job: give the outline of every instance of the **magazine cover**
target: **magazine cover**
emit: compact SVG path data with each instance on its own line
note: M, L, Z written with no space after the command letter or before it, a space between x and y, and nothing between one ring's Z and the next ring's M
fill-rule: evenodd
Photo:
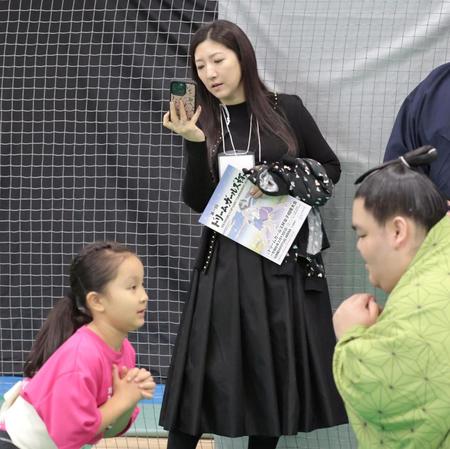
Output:
M289 195L277 196L262 195L258 198L254 198L249 194L253 185L240 170L229 165L225 171L220 181L199 220L199 222L280 265L298 233L310 210L310 206Z

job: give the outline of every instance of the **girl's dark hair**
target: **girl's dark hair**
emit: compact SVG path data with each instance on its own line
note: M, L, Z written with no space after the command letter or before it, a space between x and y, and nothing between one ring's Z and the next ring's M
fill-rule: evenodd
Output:
M97 242L84 247L81 251L72 261L70 268L70 288L66 295L58 301L50 312L42 327L38 333L25 363L24 372L25 377L32 377L56 350L80 327L92 321L92 317L86 302L86 294L91 291L102 292L106 284L115 278L119 266L126 256L134 253L127 248L115 242Z
M207 139L211 166L211 148L219 136L220 118L220 111L219 102L206 88L198 76L195 61L195 53L197 46L206 40L210 39L232 50L237 56L241 66L242 78L248 109L259 123L262 132L276 135L286 144L288 153L294 156L297 150L297 144L296 139L286 119L275 110L274 96L267 88L260 78L258 73L256 56L253 46L244 31L234 23L224 20L217 20L201 27L192 38L190 48L192 75L197 84L198 90L198 100L203 109L200 118L200 123Z
M384 225L387 220L397 215L409 217L425 228L427 232L447 214L447 201L427 176L412 169L428 163L436 157L436 150L429 146L425 146L411 152L404 154L402 158L388 162L367 172L358 179L357 183L362 182L355 194L355 198L363 198L365 209L369 211L380 225Z

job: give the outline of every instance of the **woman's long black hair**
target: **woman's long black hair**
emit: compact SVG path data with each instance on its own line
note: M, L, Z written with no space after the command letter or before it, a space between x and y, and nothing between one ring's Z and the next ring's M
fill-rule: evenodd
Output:
M248 109L259 123L261 131L278 136L286 145L288 153L295 156L297 149L296 139L287 121L280 112L274 109L275 105L274 95L267 88L259 76L255 51L249 39L242 29L235 24L225 20L218 20L202 26L194 35L191 41L190 52L192 75L197 84L199 104L203 107L199 122L206 136L209 150L219 137L220 115L219 100L208 91L198 76L195 60L195 52L198 45L209 39L221 44L230 49L236 54L240 64L245 95ZM212 155L210 150L210 165L212 165Z

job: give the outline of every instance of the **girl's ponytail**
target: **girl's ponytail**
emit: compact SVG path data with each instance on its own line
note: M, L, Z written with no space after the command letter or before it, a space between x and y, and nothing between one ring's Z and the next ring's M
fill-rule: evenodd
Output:
M93 320L87 311L82 311L77 308L75 299L71 291L58 301L50 312L42 327L39 331L24 365L24 375L31 378L50 357L77 329Z

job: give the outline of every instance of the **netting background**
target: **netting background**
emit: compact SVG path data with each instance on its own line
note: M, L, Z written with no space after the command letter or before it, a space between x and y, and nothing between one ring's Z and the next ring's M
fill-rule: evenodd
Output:
M0 376L21 375L23 359L50 308L65 290L68 262L83 244L100 239L114 239L127 244L138 252L146 267L147 286L151 300L147 326L130 336L137 349L140 366L149 366L160 382L165 378L200 231L196 216L181 201L180 192L183 164L182 140L162 129L161 120L168 103L167 89L171 79L189 77L187 50L191 35L201 23L220 17L235 21L247 32L256 47L261 75L272 90L299 94L343 164L343 174L332 201L325 207L324 216L332 246L325 257L333 306L356 291L370 290L362 262L354 249L354 237L351 228L351 205L356 175L380 161L397 111L406 95L433 68L449 60L450 1L436 0L157 0L38 0L0 0Z
M187 288L195 243L199 229L189 210L180 200L180 184L182 173L182 148L180 139L162 130L161 118L168 101L167 89L171 78L187 78L187 51L190 37L200 24L214 19L217 3L213 1L158 1L130 2L125 0L59 1L0 1L0 66L1 118L0 269L1 371L2 375L21 374L24 355L29 349L33 338L53 304L64 293L70 260L83 244L96 240L113 239L127 244L141 256L146 267L147 286L150 298L149 322L140 332L132 335L142 366L151 366L156 377L165 376L172 344L177 329L184 292Z
M333 307L356 291L371 291L383 302L386 296L373 290L368 282L363 263L355 248L355 239L351 224L351 208L354 189L353 183L359 174L382 161L384 150L397 112L408 93L434 68L448 61L450 54L450 1L446 0L369 0L298 0L263 0L246 2L234 1L220 1L219 16L238 23L248 34L255 46L261 75L269 87L280 92L295 93L301 97L322 131L342 162L343 171L341 179L335 190L335 197L324 209L324 217L333 247L324 254Z

